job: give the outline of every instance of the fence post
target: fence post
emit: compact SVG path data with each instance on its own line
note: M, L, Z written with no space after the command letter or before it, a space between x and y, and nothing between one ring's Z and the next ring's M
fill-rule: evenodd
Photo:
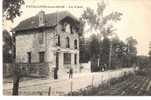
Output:
M43 96L42 92L39 92L40 97L42 94Z
M73 92L73 87L72 78L70 84L71 95L73 95L72 90Z
M48 92L48 96L52 95L51 94L51 87L50 85Z
M92 73L92 75L92 87L93 89L93 85L94 77Z
M110 84L111 80L111 75L110 77L111 72L108 72L108 76L109 82L109 89L111 86L111 82Z

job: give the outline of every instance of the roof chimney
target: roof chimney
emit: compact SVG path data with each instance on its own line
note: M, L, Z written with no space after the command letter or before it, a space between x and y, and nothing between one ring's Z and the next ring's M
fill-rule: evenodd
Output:
M38 15L39 19L39 26L44 26L45 24L45 12L44 11L40 11Z

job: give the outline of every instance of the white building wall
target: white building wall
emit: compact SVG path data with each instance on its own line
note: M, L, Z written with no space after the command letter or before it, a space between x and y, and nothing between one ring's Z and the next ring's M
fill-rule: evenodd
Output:
M18 34L16 37L16 62L25 63L29 62L28 61L28 57L27 52L31 52L31 61L32 63L39 62L39 57L38 53L41 51L45 51L45 32L43 33L41 33L34 31L31 32L33 33L29 32L25 32L22 34L21 32L19 36ZM38 37L39 34L44 34L43 44L39 44Z
M24 34L16 36L16 62L21 62L26 63L27 61L27 52L31 52L32 50L33 44L34 34L30 34L26 35L27 34ZM34 59L37 60L35 58L37 58L36 56ZM34 57L33 55L32 57Z
M19 63L27 63L28 59L27 54L27 52L31 52L31 61L32 63L36 62L35 63L39 62L39 53L40 51L44 51L45 53L45 61L49 63L49 68L51 73L52 70L51 69L55 67L56 63L56 56L55 54L58 49L60 50L59 53L59 72L62 73L67 73L68 69L64 69L66 68L63 61L64 61L64 53L71 53L71 65L73 68L77 68L73 71L78 72L79 68L79 35L76 33L70 34L72 33L63 32L59 30L61 30L60 24L57 29L58 29L57 34L61 35L60 36L60 40L61 46L56 47L57 40L56 35L56 31L51 29L45 30L44 31L44 40L43 44L39 44L38 35L43 33L39 33L38 31L31 31L27 33L24 32L24 34L18 33L21 35L17 35L16 38L16 62ZM70 48L66 48L66 37L69 37L70 41ZM78 43L77 44L78 49L74 49L74 40L76 39ZM77 54L77 63L75 66L74 61L74 54Z

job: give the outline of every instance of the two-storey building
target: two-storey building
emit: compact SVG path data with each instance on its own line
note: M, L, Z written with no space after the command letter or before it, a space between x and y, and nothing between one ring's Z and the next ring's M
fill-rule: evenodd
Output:
M23 21L19 23L19 25L14 29L16 34L15 41L16 39L16 64L25 68L22 69L27 70L27 72L31 75L46 76L50 76L54 77L56 74L59 78L67 74L71 66L74 72L79 72L79 38L80 22L72 15L68 12L66 11L53 13L49 14L45 14L45 12L41 10L38 14Z

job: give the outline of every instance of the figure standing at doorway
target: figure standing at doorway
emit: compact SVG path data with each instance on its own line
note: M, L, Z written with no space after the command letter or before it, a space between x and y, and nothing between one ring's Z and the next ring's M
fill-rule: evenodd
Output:
M73 77L73 71L72 66L69 70L69 79Z
M58 68L55 68L54 71L54 79L58 79L58 74L57 71L58 73Z

